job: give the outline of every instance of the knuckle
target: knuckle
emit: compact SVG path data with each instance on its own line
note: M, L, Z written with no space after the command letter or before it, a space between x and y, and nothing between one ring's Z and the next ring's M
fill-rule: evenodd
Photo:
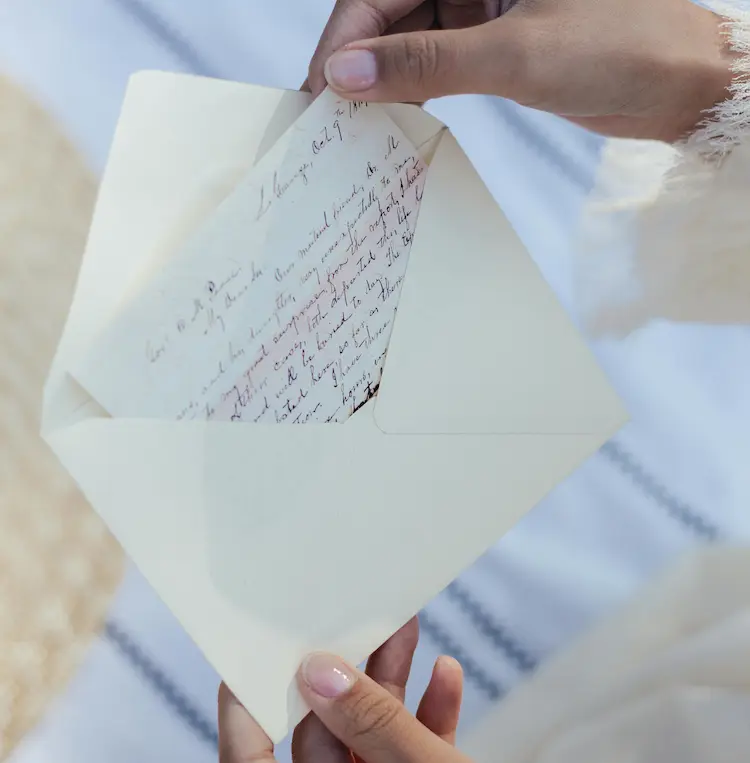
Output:
M356 739L377 737L386 733L396 725L400 712L400 705L388 696L382 696L367 692L360 692L351 698L347 715L347 735L349 739Z
M380 30L380 34L390 27L394 21L390 17L380 6L377 0L350 0L349 5L354 7L356 11L370 18L373 26Z
M439 50L436 42L432 36L424 34L413 34L406 37L404 41L403 56L396 63L396 73L402 78L407 78L418 85L434 80L440 69Z

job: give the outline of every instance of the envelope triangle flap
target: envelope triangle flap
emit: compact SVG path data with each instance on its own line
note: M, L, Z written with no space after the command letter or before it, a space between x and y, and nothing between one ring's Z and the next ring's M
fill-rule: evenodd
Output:
M338 653L356 665L451 581L602 442L600 437L386 437L367 418L340 425L311 424L299 427L121 419L90 419L50 434L50 445L152 586L251 713L276 742L306 713L295 687L295 673L305 655L317 649Z
M421 149L434 138L445 130L445 125L435 117L419 107L409 104L385 104L383 107L387 114L397 125L417 149Z
M577 333L512 228L452 135L447 132L440 142L429 169L416 232L374 414L377 425L387 433L609 433L626 419L621 405L590 352Z

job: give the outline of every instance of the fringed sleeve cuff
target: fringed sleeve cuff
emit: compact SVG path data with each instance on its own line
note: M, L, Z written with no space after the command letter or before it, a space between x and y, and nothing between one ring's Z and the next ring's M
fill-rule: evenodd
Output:
M690 138L678 145L636 140L611 139L605 144L596 181L583 210L580 239L577 243L576 279L583 323L592 334L625 334L654 319L710 323L750 323L750 12L746 0L735 0L711 7L725 19L727 38L734 52L733 79L727 99L716 106Z

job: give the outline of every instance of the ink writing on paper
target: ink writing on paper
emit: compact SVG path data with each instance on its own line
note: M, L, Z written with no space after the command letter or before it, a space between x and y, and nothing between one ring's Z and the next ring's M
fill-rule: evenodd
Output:
M127 347L137 340L150 402L169 418L275 424L343 421L372 395L379 385L416 226L427 170L413 145L379 107L362 102L347 103L328 93L317 100L261 162L216 215L213 222L133 306Z

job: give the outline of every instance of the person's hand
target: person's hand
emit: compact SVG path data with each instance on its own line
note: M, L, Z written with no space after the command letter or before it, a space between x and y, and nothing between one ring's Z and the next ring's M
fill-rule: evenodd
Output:
M309 657L300 670L298 681L301 692L313 712L295 730L292 746L294 763L352 763L353 757L361 763L470 763L453 747L462 697L462 671L457 662L449 657L439 657L415 718L403 706L405 688L418 638L418 626L415 618L370 657L365 675L331 655L317 654ZM226 686L222 684L219 693L219 763L273 763L275 759L271 742Z
M329 84L341 96L370 101L423 102L431 98L460 93L493 94L563 116L602 134L674 141L689 134L711 108L726 97L733 55L723 32L721 18L688 0L415 0L338 0L310 65L308 82L315 96Z

